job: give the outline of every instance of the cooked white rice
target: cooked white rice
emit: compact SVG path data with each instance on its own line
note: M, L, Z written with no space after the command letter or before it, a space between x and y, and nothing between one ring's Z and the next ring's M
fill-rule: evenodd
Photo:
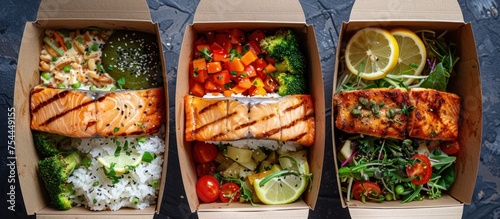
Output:
M163 155L165 144L163 139L157 136L148 136L145 143L138 142L136 137L93 138L78 140L74 142L80 152L88 154L92 161L88 169L82 166L75 170L73 174L67 182L74 184L75 192L74 201L79 206L84 206L92 210L111 210L116 211L123 207L142 209L156 203L159 187L153 188L153 180L159 184L162 169ZM143 162L135 169L121 175L118 183L113 184L111 179L107 178L103 170L103 166L97 161L97 157L102 157L114 154L117 147L116 140L123 147L126 141L128 141L128 151L143 154L145 151L156 154L156 158L150 163ZM135 197L139 200L136 205L132 202ZM95 182L99 182L97 186L93 186Z

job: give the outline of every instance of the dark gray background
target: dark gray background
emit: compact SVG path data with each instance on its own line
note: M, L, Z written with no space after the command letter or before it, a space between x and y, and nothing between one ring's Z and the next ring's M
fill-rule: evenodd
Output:
M483 137L479 170L472 203L464 208L464 218L500 218L500 149L498 133L500 129L499 77L497 72L500 67L500 22L498 16L499 0L459 0L465 20L472 22L479 55L483 98ZM349 214L340 204L336 183L331 138L331 96L336 48L339 30L342 22L348 20L353 1L311 0L302 0L301 3L306 15L307 23L314 25L322 63L325 91L327 136L322 183L317 205L315 210L310 212L310 218L348 218ZM7 109L13 107L14 80L20 44L25 22L35 20L39 1L21 0L0 0L0 151L0 218L33 218L26 215L19 185L16 183L16 204L14 212L7 209L8 178L7 131ZM170 115L174 115L174 100L176 71L181 42L185 25L191 22L199 0L148 0L152 19L160 25L162 41L164 47L170 98ZM172 116L170 126L170 134L167 181L161 211L155 218L198 218L190 212L185 195L179 168L174 130L174 119Z

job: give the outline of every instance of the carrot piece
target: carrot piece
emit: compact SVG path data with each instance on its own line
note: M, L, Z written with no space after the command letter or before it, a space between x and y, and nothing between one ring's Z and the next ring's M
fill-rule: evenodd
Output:
M57 32L54 32L54 35L59 42L59 43L62 47L64 51L68 51L67 50L63 37Z
M256 54L255 54L253 50L249 50L242 56L241 61L243 64L248 65L253 62L258 58Z
M233 93L233 91L231 90L224 90L223 92L223 96L228 97L230 97Z
M207 68L206 60L203 58L199 58L201 59L197 59L192 61L193 63L193 68L196 70L206 70Z
M191 78L195 81L199 82L200 83L204 83L209 76L207 70L196 70L198 71L193 71L191 74L192 77Z
M215 62L211 62L207 63L207 67L208 73L216 73L222 70L221 63L217 61Z
M243 71L245 67L238 57L234 57L232 61L229 62L229 70L232 71Z
M265 73L272 73L276 71L276 69L274 65L270 63L264 68Z
M196 96L201 97L205 95L205 89L202 83L199 83L195 82L190 88L190 89L189 93L192 95Z
M240 88L246 89L250 88L252 85L252 83L249 78L242 78L238 84L237 86L242 87Z
M210 49L210 46L206 44L200 44L202 45L198 45L196 46L198 51L201 51L206 48L206 49Z
M236 86L231 89L234 93L239 94L240 94L247 90L247 89L241 87L237 85L238 86Z

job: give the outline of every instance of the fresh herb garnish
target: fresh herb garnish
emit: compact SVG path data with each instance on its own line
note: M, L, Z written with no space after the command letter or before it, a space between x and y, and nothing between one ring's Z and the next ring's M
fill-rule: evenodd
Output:
M126 83L126 79L123 77L122 77L117 80L117 84L120 89L124 89L121 87Z

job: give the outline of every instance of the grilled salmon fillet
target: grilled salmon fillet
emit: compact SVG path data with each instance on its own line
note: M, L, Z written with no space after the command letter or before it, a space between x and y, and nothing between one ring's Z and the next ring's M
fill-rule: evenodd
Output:
M228 100L209 99L205 99L189 95L187 95L184 100L185 108L186 129L185 136L187 141L200 140L207 141L226 140L227 127L228 104Z
M300 144L306 146L310 146L314 144L315 134L315 129L314 106L310 95L294 95L292 96L287 96L283 97L279 104L279 108L278 110L280 119L281 127L281 141L292 141Z
M37 86L32 90L30 99L31 121L31 129L40 131L56 133L62 135L73 137L84 138L93 136L96 132L96 110L94 102L91 96L87 92L49 88L41 86Z
M202 98L189 95L184 96L186 128L185 131L185 137L187 141L229 141L249 139L261 139L281 141L292 141L306 146L310 146L314 144L315 132L314 107L310 95L292 95L280 98L241 98L244 100L230 98L222 99Z
M347 91L342 91L335 94L333 98L334 104L336 104L337 114L335 125L337 128L348 133L357 133L384 138L405 139L408 120L408 116L404 112L407 106L409 106L408 93L405 89L387 88L378 88L374 89Z
M460 97L455 94L429 89L418 88L409 90L409 96L410 104L415 107L410 114L407 130L409 136L415 138L434 140L455 140L458 136L458 124L460 109Z
M251 104L249 113L250 123L250 137L260 139L276 140L279 141L281 140L281 123L279 115L279 110L280 102L276 101L268 101L270 102L255 103Z
M165 107L165 100L163 88L150 88L152 89L110 92L98 97L96 103L97 135L104 136L123 136L146 135L152 134L158 132L164 121Z

